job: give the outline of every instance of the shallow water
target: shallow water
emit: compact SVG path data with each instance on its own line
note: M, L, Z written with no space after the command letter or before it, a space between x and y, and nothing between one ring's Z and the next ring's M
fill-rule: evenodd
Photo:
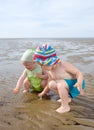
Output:
M67 130L71 129L78 130L93 130L94 128L94 39L0 39L0 93L0 130L45 130L60 130L62 129ZM56 102L56 99L58 97L52 94L50 98L51 99L48 99L44 98L43 100L39 100L36 93L28 93L24 95L22 93L22 89L21 92L17 95L13 95L12 91L16 84L17 80L19 77L24 68L23 67L20 62L20 58L24 51L28 48L36 48L38 44L42 44L44 43L48 43L54 46L56 49L59 56L62 60L71 62L72 63L76 66L82 71L85 78L86 84L86 90L85 88L86 93L85 96L79 96L70 103L71 109L71 111L67 113L63 114L59 114L55 112L55 108L56 110L60 105L60 103Z

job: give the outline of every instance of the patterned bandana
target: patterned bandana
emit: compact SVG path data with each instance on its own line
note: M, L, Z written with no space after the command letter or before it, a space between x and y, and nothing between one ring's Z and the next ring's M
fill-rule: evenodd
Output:
M33 60L40 63L40 64L49 66L52 65L53 65L60 62L61 60L57 57L56 52L53 47L49 46L51 45L44 44L44 45L39 46L36 50L34 54L34 56Z

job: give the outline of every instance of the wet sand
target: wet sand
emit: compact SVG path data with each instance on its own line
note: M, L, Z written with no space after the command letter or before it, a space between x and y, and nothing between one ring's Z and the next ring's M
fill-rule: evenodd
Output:
M71 111L67 113L63 114L59 114L55 112L55 110L60 104L54 100L50 100L46 99L40 100L38 99L36 94L35 93L33 94L29 93L25 95L22 95L22 94L16 97L11 94L10 93L10 97L5 97L0 103L0 130L40 130L60 130L62 129L67 130L71 129L78 130L93 130L94 128L94 118L93 120L94 113L92 116L93 110L87 115L88 109L90 108L86 109L85 110L84 105L76 103L78 102L76 101L72 101L71 105L70 103L71 109ZM89 107L88 104L87 107ZM85 113L86 115L84 115ZM88 118L89 116L89 120ZM91 116L93 117L90 117Z
M2 53L1 57L0 70L1 75L0 76L0 130L64 130L71 130L69 129L76 130L94 130L94 87L93 89L94 83L94 54L94 50L93 52L94 47L92 43L93 50L88 45L88 50L81 52L80 46L82 41L78 41L79 45L76 46L74 51L71 43L71 49L66 47L68 46L65 44L58 47L58 45L61 41L58 40L52 41L57 43L56 49L57 47L59 55L60 57L62 53L65 57L64 58L78 66L83 72L86 82L86 92L85 96L79 96L70 103L71 111L67 113L61 114L60 114L55 111L60 105L60 103L56 101L56 97L55 95L51 95L50 99L48 98L44 98L40 101L36 93L31 93L23 94L22 91L17 95L13 95L12 91L16 84L17 80L21 73L23 69L22 65L20 63L19 58L24 49L26 43L22 44L22 40L20 44L16 46L16 42L19 42L14 40L15 41L6 41L5 46L6 44L8 45L6 49ZM71 39L72 43L78 42ZM84 50L87 45L85 41L84 48ZM4 45L0 43L1 47L2 45L1 51ZM68 44L70 40L65 40ZM19 48L20 53L17 53L17 52ZM61 52L61 49L63 49L63 52ZM75 53L78 51L80 53ZM12 53L14 55L9 55ZM14 46L13 43L10 42L14 42ZM6 51L9 50L9 52Z

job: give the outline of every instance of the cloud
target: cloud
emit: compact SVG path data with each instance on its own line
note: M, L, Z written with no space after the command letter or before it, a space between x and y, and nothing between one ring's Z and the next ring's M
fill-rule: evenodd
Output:
M94 31L94 23L93 25L94 17L94 1L92 0L57 0L19 0L0 0L0 37L20 37L20 36L24 37L26 36L31 37L35 36L40 37L61 37L63 33L64 38L65 37L79 37L83 35L85 37L93 36L94 34L93 29Z

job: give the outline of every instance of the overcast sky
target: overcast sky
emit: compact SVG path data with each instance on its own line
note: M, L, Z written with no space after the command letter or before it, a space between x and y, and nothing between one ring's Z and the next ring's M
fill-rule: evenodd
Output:
M0 38L5 37L13 38L19 37L17 38L24 37L32 37L30 38L37 37L84 37L94 37L94 0L0 0Z

